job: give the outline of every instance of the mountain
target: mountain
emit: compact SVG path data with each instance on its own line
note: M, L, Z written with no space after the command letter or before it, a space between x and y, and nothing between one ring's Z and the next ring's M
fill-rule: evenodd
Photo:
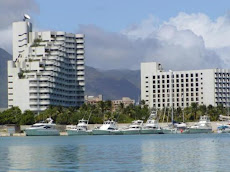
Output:
M8 100L7 93L8 95L7 90L7 61L13 58L12 57L8 52L7 52L3 49L0 48L0 108L7 108Z
M91 95L95 96L102 93L104 101L105 100L109 100L120 99L123 97L129 97L138 101L138 100L140 96L140 71L138 70L102 70L87 66L85 66L85 73L86 95Z

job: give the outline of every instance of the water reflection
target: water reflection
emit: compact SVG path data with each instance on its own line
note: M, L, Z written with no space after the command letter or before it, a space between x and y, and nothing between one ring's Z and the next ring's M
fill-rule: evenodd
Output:
M36 137L32 138L28 137L22 138L1 138L0 143L0 171L228 171L230 166L227 162L230 160L229 156L230 150L230 139L228 135L144 135L142 136L102 136L70 137Z
M225 165L223 168L223 161L226 165L226 160L230 159L228 154L222 149L222 138L220 139L216 138L213 134L211 138L210 135L193 135L181 136L175 135L166 137L163 135L161 139L157 138L153 139L142 142L142 161L143 167L142 171L203 171L223 171L227 170ZM229 154L230 149L226 150ZM217 137L222 137L221 135Z

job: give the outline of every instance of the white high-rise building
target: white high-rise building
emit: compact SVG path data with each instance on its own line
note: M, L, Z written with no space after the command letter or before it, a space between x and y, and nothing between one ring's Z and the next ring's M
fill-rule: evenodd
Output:
M200 105L211 105L216 106L222 104L225 106L229 106L230 98L230 69L208 69L200 70L178 71L164 71L162 66L160 63L152 62L147 62L145 63L141 63L141 99L144 100L151 107L157 108L172 107L176 108L179 107L183 108L191 105L192 102L196 102Z
M28 109L38 113L44 110L51 105L59 105L67 107L74 106L79 106L84 103L85 78L84 75L84 34L73 34L59 31L55 32L51 31L37 32L32 32L32 24L28 21L21 21L13 23L13 61L8 62L8 107L17 106L23 111Z

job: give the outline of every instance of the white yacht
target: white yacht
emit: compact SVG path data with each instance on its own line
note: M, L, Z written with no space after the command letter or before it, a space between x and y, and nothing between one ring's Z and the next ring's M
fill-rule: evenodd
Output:
M95 135L109 135L116 134L120 134L122 133L118 130L117 125L117 123L115 121L111 120L106 120L108 121L104 121L103 125L100 127L98 127L92 130L92 134Z
M152 111L144 127L142 128L141 133L142 134L163 134L163 132L161 128L159 127L158 122L156 118L157 118L157 113L154 111Z
M70 127L66 129L68 136L79 135L87 135L91 133L91 130L88 130L88 120L81 119L83 120L79 120L78 124L73 126L70 126Z
M46 121L48 122L42 122L33 124L30 128L25 129L25 132L27 136L59 136L60 134L60 133L56 128L56 124L54 124L52 119L51 118L47 118Z
M122 133L126 135L133 134L141 134L141 130L143 126L143 120L136 120L132 122L128 127L129 128L125 128L121 130Z
M197 122L194 126L188 127L188 133L192 133L190 134L197 133L210 133L212 132L212 128L210 120L211 119L207 116L201 116L198 124Z

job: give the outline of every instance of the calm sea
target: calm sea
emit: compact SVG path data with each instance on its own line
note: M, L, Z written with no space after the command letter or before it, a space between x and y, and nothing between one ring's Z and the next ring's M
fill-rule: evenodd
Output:
M33 172L40 171L101 171L176 171L230 171L230 134L205 134L183 135L177 134L175 135L139 135L103 136L80 136L40 137L0 137L0 171L31 171Z

